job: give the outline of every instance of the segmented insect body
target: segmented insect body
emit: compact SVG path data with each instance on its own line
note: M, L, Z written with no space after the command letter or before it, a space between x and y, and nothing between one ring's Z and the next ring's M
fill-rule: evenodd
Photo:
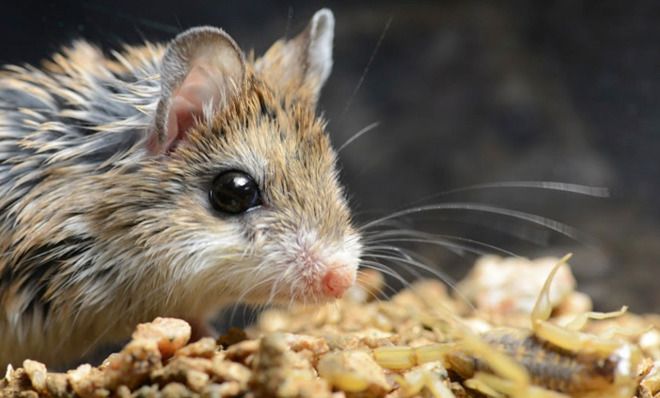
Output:
M496 327L479 334L459 323L454 337L447 342L417 347L381 347L374 350L374 358L383 367L398 371L440 360L445 368L462 378L464 386L490 397L535 398L564 398L568 396L579 398L631 398L638 386L637 369L641 359L640 347L617 337L617 330L597 335L580 331L590 319L599 320L618 317L626 313L627 307L611 312L587 312L576 314L570 321L560 324L549 321L552 310L549 298L549 288L556 271L571 257L567 255L556 263L546 280L531 314L531 329L504 327ZM418 391L426 386L427 382L411 383L401 377L399 384L407 391ZM433 380L432 374L426 371L427 380ZM433 396L452 397L452 393ZM442 326L438 324L437 330L442 330Z
M618 317L624 314L628 308L623 307L618 311L605 313L589 312L578 314L568 323L560 325L548 321L552 310L549 298L549 291L552 280L559 268L570 258L570 253L558 261L547 278L531 313L531 329L495 328L478 336L468 332L461 343L462 349L448 352L446 358L450 368L477 388L518 397L554 397L561 393L581 398L594 397L629 398L635 390L637 384L636 375L641 356L640 348L612 335L597 336L580 331L590 319L605 319ZM545 391L537 390L535 386L542 387Z
M617 368L623 359L622 355L616 352L606 357L602 357L593 353L572 352L560 348L542 340L528 331L519 329L501 328L496 328L481 336L486 343L509 356L526 369L532 384L544 387L550 390L571 394L593 391L601 391L610 387L615 383ZM472 377L477 371L492 372L491 367L481 359L459 351L448 353L446 358L452 369L461 377L466 379Z

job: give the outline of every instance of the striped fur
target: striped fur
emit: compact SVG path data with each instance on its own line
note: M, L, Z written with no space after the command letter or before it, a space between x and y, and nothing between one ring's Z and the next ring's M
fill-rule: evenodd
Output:
M282 62L293 62L277 55L288 43L281 42L255 64L248 62L240 93L218 112L208 109L181 145L168 155L152 155L144 147L154 123L160 96L160 66L165 47L152 44L126 48L107 57L99 49L81 41L57 54L40 69L30 66L8 66L0 74L0 367L29 357L52 364L73 360L99 344L123 338L138 323L162 315L205 320L221 306L239 300L262 303L270 301L325 301L318 282L331 266L355 273L361 250L360 239L353 227L335 167L336 157L321 121L314 112L318 91L328 74L309 74L299 79L283 80L268 72L283 67ZM260 185L266 205L237 217L215 213L207 201L209 182L221 171L232 168L248 171ZM308 64L304 50L292 61ZM309 45L309 40L297 39L300 45Z

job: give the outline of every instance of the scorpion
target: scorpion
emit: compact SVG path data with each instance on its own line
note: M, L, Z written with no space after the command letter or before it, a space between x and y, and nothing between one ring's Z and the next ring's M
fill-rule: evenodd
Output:
M566 263L572 255L568 254L558 261L545 281L531 314L531 328L496 327L486 332L478 334L466 328L461 328L455 341L416 347L383 347L373 350L374 359L383 366L392 369L405 369L435 361L442 361L445 367L462 379L465 386L489 397L540 398L557 398L564 397L587 398L605 397L612 398L629 398L633 396L638 384L637 369L642 357L640 348L615 336L625 333L621 330L613 330L601 336L592 335L582 331L589 320L607 319L623 315L628 310L625 306L614 312L587 312L579 314L569 321L559 324L549 322L552 309L549 292L553 278L560 267ZM397 378L405 396L417 395L425 387L437 398L453 398L453 394L447 389L439 390L436 376L428 374L416 378L413 383L402 377Z

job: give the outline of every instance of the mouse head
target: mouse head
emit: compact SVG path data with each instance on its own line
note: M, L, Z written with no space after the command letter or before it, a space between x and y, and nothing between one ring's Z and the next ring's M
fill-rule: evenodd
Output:
M351 216L337 175L336 158L325 129L325 122L314 114L319 93L331 70L334 18L330 10L319 10L305 30L293 39L277 41L259 60L248 62L234 40L221 30L207 27L191 29L179 35L167 48L162 63L162 90L153 125L146 142L147 155L138 189L140 210L133 209L125 217L141 214L141 228L133 228L141 236L125 236L133 242L141 242L148 256L190 293L204 292L224 298L257 302L276 301L320 302L341 296L354 282L361 252L360 238L351 224Z

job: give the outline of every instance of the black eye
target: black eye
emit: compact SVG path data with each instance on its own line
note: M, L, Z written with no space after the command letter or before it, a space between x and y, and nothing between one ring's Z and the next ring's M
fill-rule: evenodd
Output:
M261 196L257 184L250 175L240 171L231 170L223 172L216 176L213 181L209 193L209 199L213 207L219 211L231 214L239 214L257 206L261 205Z

